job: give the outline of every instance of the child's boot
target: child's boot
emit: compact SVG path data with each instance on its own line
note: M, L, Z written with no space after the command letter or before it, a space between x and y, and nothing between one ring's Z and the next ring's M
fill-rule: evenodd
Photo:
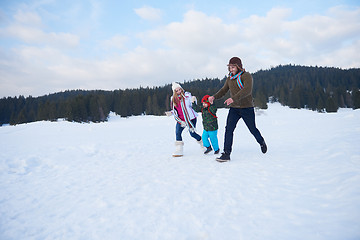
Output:
M207 147L204 153L205 154L207 154L212 151L212 149L210 145L209 147Z

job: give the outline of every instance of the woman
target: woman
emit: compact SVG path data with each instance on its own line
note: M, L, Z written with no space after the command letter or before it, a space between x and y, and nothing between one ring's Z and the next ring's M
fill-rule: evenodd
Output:
M171 101L172 113L176 121L176 143L175 141L176 150L173 155L173 157L179 157L183 156L183 146L184 144L182 140L182 133L185 127L188 127L190 135L197 141L199 145L203 148L202 140L200 135L196 133L197 112L192 108L192 103L197 102L196 97L192 96L190 92L185 92L183 88L179 84L174 82L172 85L173 95L170 100Z

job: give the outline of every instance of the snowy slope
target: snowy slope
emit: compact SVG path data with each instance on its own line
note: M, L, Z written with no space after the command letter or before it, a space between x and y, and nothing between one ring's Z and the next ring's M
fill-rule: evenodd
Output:
M204 157L197 143L184 131L184 158L172 158L175 135L175 122L172 117L143 116L123 118L113 115L107 123L89 124L70 123L65 121L53 122L41 122L0 128L0 240L37 239L230 239L257 239L261 240L304 239L342 240L360 239L360 110L342 109L337 113L323 114L306 110L289 109L278 104L270 104L269 109L257 113L257 126L268 143L268 153L264 154L241 120L236 130L231 162L217 163L213 154ZM220 109L218 113L219 119L219 141L222 148L227 109ZM197 126L198 132L202 133L201 116Z

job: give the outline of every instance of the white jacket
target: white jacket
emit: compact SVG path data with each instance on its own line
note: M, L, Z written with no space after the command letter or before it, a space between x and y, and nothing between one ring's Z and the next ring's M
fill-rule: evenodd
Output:
M185 92L185 107L190 119L191 120L192 120L198 116L197 112L192 108L192 104L191 99L192 101L192 96L190 92ZM173 97L171 97L171 101L172 111L171 111L175 118L175 120L179 122L180 118L178 117L178 113L173 103Z

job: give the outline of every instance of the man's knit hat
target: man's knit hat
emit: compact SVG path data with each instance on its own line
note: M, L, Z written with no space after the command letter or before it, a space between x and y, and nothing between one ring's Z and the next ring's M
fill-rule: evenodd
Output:
M202 98L201 103L205 103L204 102L210 105L212 104L210 103L208 97L209 99L210 95L206 95Z
M182 89L181 85L175 82L173 82L172 85L172 91L175 91L175 89L180 88Z
M229 61L229 64L226 66L234 65L238 67L240 69L242 69L242 63L240 58L236 57L232 57Z

